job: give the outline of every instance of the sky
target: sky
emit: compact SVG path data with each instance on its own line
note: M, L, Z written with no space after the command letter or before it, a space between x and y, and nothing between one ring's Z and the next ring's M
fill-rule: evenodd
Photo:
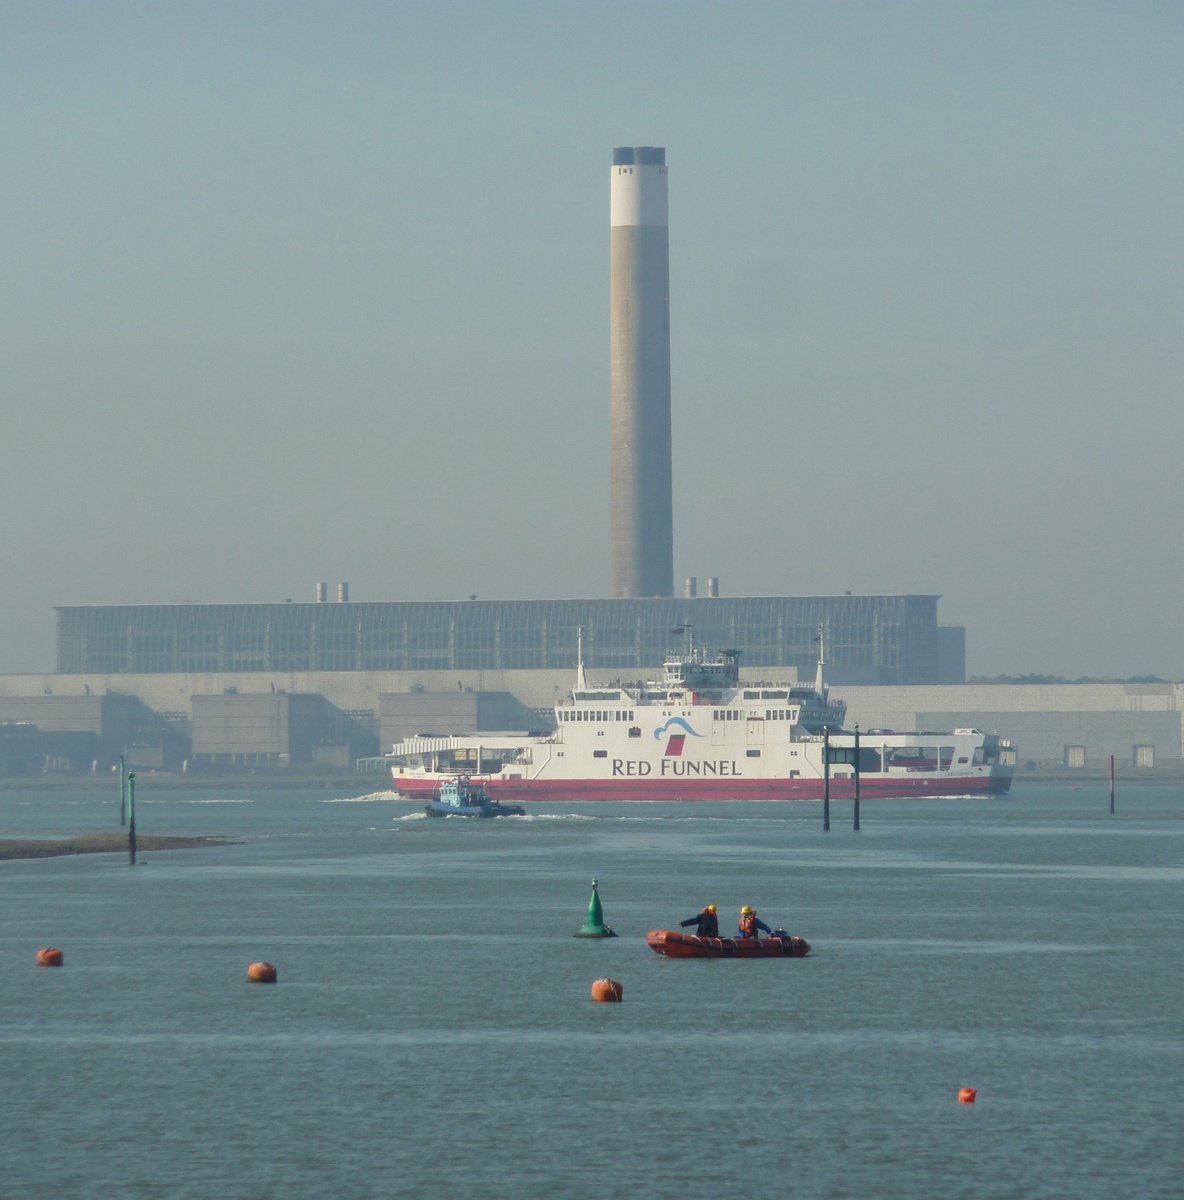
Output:
M967 673L1184 678L1184 352L1184 216L1184 5L1177 3L671 2L58 2L0 0L0 254L1 524L0 673L43 673L56 667L54 605L313 601L317 582L349 581L352 601L605 596L609 587L608 170L615 145L664 145L669 166L675 578L718 576L722 595L940 594L939 621L967 626Z

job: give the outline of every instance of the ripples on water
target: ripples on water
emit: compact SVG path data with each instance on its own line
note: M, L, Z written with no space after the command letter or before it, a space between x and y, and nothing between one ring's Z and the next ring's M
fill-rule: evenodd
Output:
M848 806L833 806L831 832L820 831L820 805L556 806L519 819L430 821L386 792L346 798L309 792L136 793L142 832L234 837L233 846L143 855L134 869L118 854L0 863L2 1197L828 1197L1147 1198L1178 1197L1183 978L1178 947L1184 866L1184 798L1177 789L1128 788L1111 819L1106 792L1023 785L1010 800L870 802L854 835ZM673 924L713 900L728 922L745 901L814 943L807 960L671 962L645 948L644 931ZM118 808L92 794L0 795L5 837L63 836L118 826ZM615 940L578 940L595 874ZM590 981L607 974L625 984L622 1005L592 1004ZM245 965L262 957L278 965L276 987L247 985ZM47 943L64 947L64 969L36 969L34 951ZM979 1089L975 1106L957 1104L960 1086Z

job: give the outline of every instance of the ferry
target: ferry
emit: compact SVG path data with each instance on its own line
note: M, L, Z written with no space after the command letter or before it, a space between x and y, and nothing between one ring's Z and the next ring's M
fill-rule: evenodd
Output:
M1006 794L1012 782L1015 754L1009 741L971 727L946 732L845 729L846 704L831 698L824 677L825 656L822 635L814 684L752 684L739 681L739 650L708 653L689 644L686 652L667 655L661 680L633 684L589 685L580 651L574 690L556 707L554 731L411 737L394 744L387 757L395 790L406 799L432 799L443 781L474 775L497 800L594 801L772 801L852 798L858 780L860 798L950 797Z

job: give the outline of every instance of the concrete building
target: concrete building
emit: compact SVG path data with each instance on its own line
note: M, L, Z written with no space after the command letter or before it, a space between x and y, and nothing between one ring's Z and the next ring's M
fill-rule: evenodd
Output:
M708 595L667 599L472 601L420 603L315 603L58 607L58 673L74 675L276 673L319 671L474 671L572 669L576 663L578 630L582 629L585 665L620 672L632 679L658 670L667 651L681 643L672 630L688 627L695 645L742 648L745 662L813 674L819 626L825 631L829 668L834 681L869 684L929 684L939 682L938 596L721 597L713 580ZM962 681L964 666L959 661L945 675Z
M664 147L616 147L610 175L611 553L610 595L617 598L673 596L673 542L667 172Z
M215 769L233 767L286 769L341 768L385 750L393 742L410 734L552 728L551 708L574 684L574 667L557 670L350 672L233 672L197 675L157 674L0 676L0 772L30 774L31 738L40 720L55 740L44 747L31 771L103 769L125 752L134 769ZM1001 734L1016 744L1018 769L1102 770L1112 753L1121 771L1178 772L1184 768L1184 684L1115 684L908 686L834 685L832 695L848 702L848 726L924 731L970 726ZM751 665L740 672L746 683L792 678L793 671ZM618 671L589 670L589 683L607 683L622 677Z
M1030 764L1044 768L1102 768L1112 754L1123 769L1179 769L1184 755L1184 684L1093 683L1044 685L966 684L955 686L873 688L853 686L838 689L848 704L848 723L860 722L862 728L941 729L968 726L1004 735L1017 747L1019 767Z

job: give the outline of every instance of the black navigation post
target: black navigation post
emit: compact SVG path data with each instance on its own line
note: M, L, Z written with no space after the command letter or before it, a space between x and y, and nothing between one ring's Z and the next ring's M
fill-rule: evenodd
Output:
M854 759L853 778L854 794L853 831L860 831L860 746L859 725L854 724Z
M1112 753L1109 758L1110 776L1110 814L1114 815L1116 810L1115 807L1115 757Z
M824 741L823 747L824 751L823 758L824 774L823 779L824 783L823 798L823 831L830 831L829 793L830 789L830 752L829 729L826 725L823 729Z
M130 865L136 865L136 844L134 798L134 773L129 773L127 779L128 813L128 844Z

